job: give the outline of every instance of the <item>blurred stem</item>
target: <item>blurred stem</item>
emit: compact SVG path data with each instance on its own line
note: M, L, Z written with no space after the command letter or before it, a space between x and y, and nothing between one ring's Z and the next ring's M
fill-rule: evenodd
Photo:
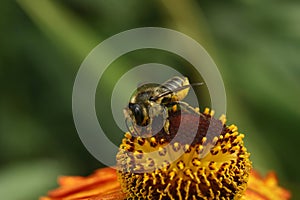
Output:
M86 55L97 43L99 39L84 23L61 5L56 2L48 0L41 0L37 1L33 0L16 0L23 9L40 28L43 31L52 39L58 43L63 47L70 51L77 57L80 59Z
M207 24L206 23L205 18L201 11L201 8L192 0L179 1L169 0L161 0L162 3L172 19L176 28L180 31L188 35L193 38L197 41L212 55L214 55L213 41Z

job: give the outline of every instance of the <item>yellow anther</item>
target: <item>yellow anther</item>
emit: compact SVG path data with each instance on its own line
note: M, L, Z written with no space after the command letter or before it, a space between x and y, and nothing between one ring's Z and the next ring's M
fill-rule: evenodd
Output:
M176 174L174 171L171 171L169 174L170 180L172 181Z
M218 137L215 136L213 139L213 142L214 144L218 141Z
M204 114L208 115L210 110L209 108L205 108L204 113Z
M177 109L177 105L176 104L172 106L172 110L174 113Z
M150 140L152 143L156 143L156 141L155 137L151 137Z
M230 131L231 130L233 132L237 131L238 130L237 126L236 126L233 124L228 127Z
M131 134L128 132L125 133L125 138L130 139L132 138Z
M222 123L224 125L225 124L227 120L225 115L223 114L222 114L219 119Z
M201 165L201 161L197 158L195 158L192 160L192 164L196 166L200 166Z
M183 162L182 161L178 161L180 162L177 162L177 166L180 170L184 169L185 166Z

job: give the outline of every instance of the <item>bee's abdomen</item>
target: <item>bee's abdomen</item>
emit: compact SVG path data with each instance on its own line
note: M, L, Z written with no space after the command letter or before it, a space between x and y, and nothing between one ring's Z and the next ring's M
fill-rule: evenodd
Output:
M164 83L161 87L167 90L168 91L172 92L171 98L171 101L180 101L186 97L189 91L189 87L184 87L190 85L188 80L189 79L185 77L181 77L175 76Z
M165 88L170 91L175 91L179 88L183 86L188 85L189 83L188 79L185 77L180 77L176 76L168 80L164 83L161 85Z

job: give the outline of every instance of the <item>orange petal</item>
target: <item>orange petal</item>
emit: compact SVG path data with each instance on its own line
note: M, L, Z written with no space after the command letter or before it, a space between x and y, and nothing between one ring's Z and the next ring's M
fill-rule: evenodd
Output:
M121 200L125 199L125 194L121 190L120 185L118 181L115 169L109 168L104 168L96 171L91 175L87 177L75 176L68 176L60 177L59 180L60 187L54 190L50 191L48 197L41 197L40 200ZM252 170L250 175L247 189L244 196L244 200L288 200L291 196L289 192L285 189L279 186L278 185L278 180L276 174L273 172L268 173L266 177L262 178L256 171Z
M91 198L88 200L124 200L126 196L125 195L122 191L121 188L118 188L118 189L110 191L110 192L103 194L96 196L98 197Z
M81 182L84 178L85 177L77 176L62 176L58 178L58 181L59 185L63 186L68 185L73 185Z
M278 180L276 174L273 172L269 172L267 176L263 178L255 171L253 169L250 175L247 189L245 193L245 199L248 200L270 200L268 199L277 200L287 200L291 198L290 192L283 188L278 185Z
M66 200L77 199L88 199L92 197L98 196L101 194L109 192L120 188L120 185L117 179L116 171L111 168L105 168L97 170L94 174L87 177L73 176L67 177L69 176L64 176L59 178L60 187L54 190L48 192L48 197L41 197L40 200L55 200L62 199Z

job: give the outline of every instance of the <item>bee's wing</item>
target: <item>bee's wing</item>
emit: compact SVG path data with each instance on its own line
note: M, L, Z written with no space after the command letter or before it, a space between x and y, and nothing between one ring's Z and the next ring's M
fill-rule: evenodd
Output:
M137 87L138 88L140 88L145 85L150 84L150 82L146 81L140 81L142 82L138 82Z

